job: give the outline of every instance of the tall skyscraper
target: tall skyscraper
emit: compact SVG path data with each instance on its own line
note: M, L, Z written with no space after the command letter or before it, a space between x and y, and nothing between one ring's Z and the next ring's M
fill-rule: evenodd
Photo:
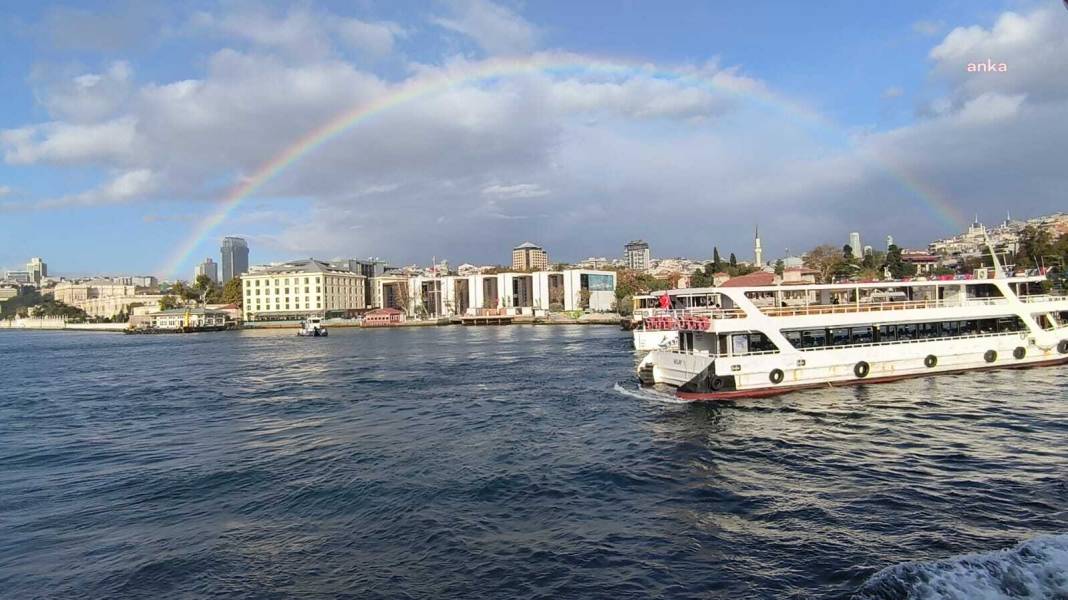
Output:
M887 250L888 248L888 251L890 246L894 245L894 241L892 235L887 235L886 240Z
M861 245L861 240L859 232L852 232L849 236L849 245L850 245L853 257L858 259L862 258L863 248Z
M221 248L222 281L223 285L235 277L248 272L249 268L249 249L247 243L243 238L235 237L223 237Z
M47 265L41 257L32 257L26 266L26 270L30 275L31 282L39 286L43 279L48 276Z
M203 275L207 276L213 283L218 283L218 264L216 263L210 258L207 258L195 268L194 279L195 284L196 279Z
M512 269L522 271L548 268L549 262L548 255L544 249L530 242L526 242L513 249L512 258Z
M643 271L649 268L650 264L650 248L649 244L641 240L636 240L630 242L625 245L624 260L628 267L634 270Z

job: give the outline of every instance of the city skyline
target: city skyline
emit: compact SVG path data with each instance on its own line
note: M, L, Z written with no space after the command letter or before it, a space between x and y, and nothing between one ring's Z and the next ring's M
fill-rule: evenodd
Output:
M545 259L547 264L578 264L591 262L616 263L622 266L630 266L632 261L631 248L635 245L643 249L647 268L662 261L685 261L708 262L713 260L713 251L718 249L725 260L728 255L735 254L740 262L760 264L771 265L778 260L797 260L809 250L822 245L837 246L834 240L810 241L810 245L801 250L786 248L764 253L758 226L750 243L756 247L749 249L750 253L759 249L760 254L750 257L744 249L739 250L714 244L708 254L661 255L651 252L650 245L642 240L632 240L624 244L622 253L571 257L560 260ZM237 273L247 272L249 265L267 266L311 258L297 255L276 259L250 262L248 244L241 238L227 236L222 238L219 250L222 262L216 264L219 284L227 282L227 261L234 261ZM933 239L913 247L901 248L915 252L945 252L945 245L953 240L974 237L976 231L987 231L986 223L976 214L973 221L961 231L949 234L944 238ZM1046 228L1051 219L1063 223L1067 214L1059 211L1044 215L1013 217L1008 213L991 231L1002 232L1011 222L1015 228L1030 224ZM432 260L428 263L417 261L406 263L384 261L379 257L317 257L328 262L371 263L389 264L396 268L428 264L432 268L439 263ZM56 271L56 276L72 278L130 276L131 271L124 272L120 270L106 271L97 270L80 273ZM0 275L7 273L32 273L31 262L12 268L0 266ZM512 249L512 266L515 267L515 253L519 248L528 246L543 251L542 247L527 241ZM479 263L483 266L508 267L508 260ZM874 249L870 244L860 245L861 256ZM849 232L847 243L851 248L858 232ZM893 235L886 235L884 249L895 243ZM162 277L158 279L175 281L186 279L180 274L171 278ZM998 233L990 241L1004 243L1003 235ZM194 269L194 276L188 281L194 281L202 264L198 263ZM466 262L463 257L451 263L463 266ZM1063 230L1064 224L1054 226L1054 232ZM437 257L446 263L451 261L448 257ZM230 252L236 253L235 257L227 257ZM48 266L41 263L48 275ZM37 256L29 260L42 260ZM860 258L853 247L855 257Z
M501 250L533 238L564 261L602 254L639 235L664 256L705 255L714 244L750 256L752 223L760 223L766 257L836 239L853 230L869 241L894 235L902 246L915 246L962 231L976 209L991 220L1009 206L1023 217L1051 213L1063 203L1065 183L1057 149L1068 132L1068 85L1052 77L1068 47L1068 13L1038 1L988 1L934 6L912 1L889 7L733 7L684 2L667 11L592 3L567 12L553 6L471 0L439 3L416 11L368 5L357 10L335 2L200 4L194 9L147 2L128 12L85 2L66 7L18 6L5 26L11 49L0 77L10 93L0 101L0 265L13 269L32 256L45 256L63 272L137 272L173 277L189 273L204 256L217 256L219 238L233 234L249 240L260 263L302 256L387 256L400 265L445 255L482 263L502 263ZM854 22L869 22L877 36L823 36ZM965 64L990 58L1008 66L1005 73L967 73ZM769 34L758 44L741 33L754 28ZM585 26L592 18L603 24L596 33Z

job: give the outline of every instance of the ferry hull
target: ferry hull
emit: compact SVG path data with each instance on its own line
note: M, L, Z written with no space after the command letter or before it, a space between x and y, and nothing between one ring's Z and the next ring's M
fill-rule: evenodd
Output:
M714 392L687 392L680 390L676 391L676 395L679 399L694 401L725 401L739 399L771 397L797 391L831 387L841 387L895 382L907 379L943 375L959 374L971 371L983 371L999 369L1022 369L1055 366L1068 364L1068 357L1052 360L1021 364L1012 364L937 371L858 379L817 383Z
M1017 335L1004 335L971 339L941 340L872 348L866 354L834 349L736 357L713 357L667 350L652 351L643 360L638 371L644 371L643 383L665 384L676 388L678 397L689 400L718 400L770 396L798 390L821 387L890 382L907 378L999 368L1022 368L1068 364L1068 354L1062 353L1057 346L1041 347Z

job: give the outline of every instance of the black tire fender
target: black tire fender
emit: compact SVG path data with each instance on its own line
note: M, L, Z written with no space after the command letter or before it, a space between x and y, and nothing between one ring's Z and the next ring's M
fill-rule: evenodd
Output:
M1018 360L1023 359L1026 355L1026 349L1020 345L1013 350L1013 354L1014 358Z
M924 365L928 368L932 368L938 365L938 359L934 354L926 356L924 360Z
M864 378L869 374L870 370L870 366L866 361L861 361L855 364L853 371L856 377L860 378Z
M1058 343L1057 349L1059 353L1064 354L1068 354L1068 339L1062 340Z
M775 368L769 374L769 380L774 384L778 384L782 382L784 378L784 372L780 369Z
M717 391L723 388L725 384L725 380L721 377L717 376L711 376L708 381L709 388L713 391Z
M994 350L989 350L984 353L984 358L985 362L990 363L994 363L997 359L998 353Z

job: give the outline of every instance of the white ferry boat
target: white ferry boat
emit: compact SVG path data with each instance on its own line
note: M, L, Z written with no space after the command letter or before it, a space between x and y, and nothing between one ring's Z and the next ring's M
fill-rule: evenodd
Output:
M909 377L1003 367L1030 367L1068 363L1068 297L1043 294L1044 274L983 279L949 279L861 283L783 285L672 290L668 292L673 307L645 316L634 342L653 343L654 331L677 337L677 346L654 347L640 362L637 375L644 385L663 384L675 387L678 397L695 400L769 396L803 388L883 382Z
M310 317L301 322L300 327L297 332L298 336L307 337L324 337L328 336L328 332L326 328L322 323L322 319L318 317Z

